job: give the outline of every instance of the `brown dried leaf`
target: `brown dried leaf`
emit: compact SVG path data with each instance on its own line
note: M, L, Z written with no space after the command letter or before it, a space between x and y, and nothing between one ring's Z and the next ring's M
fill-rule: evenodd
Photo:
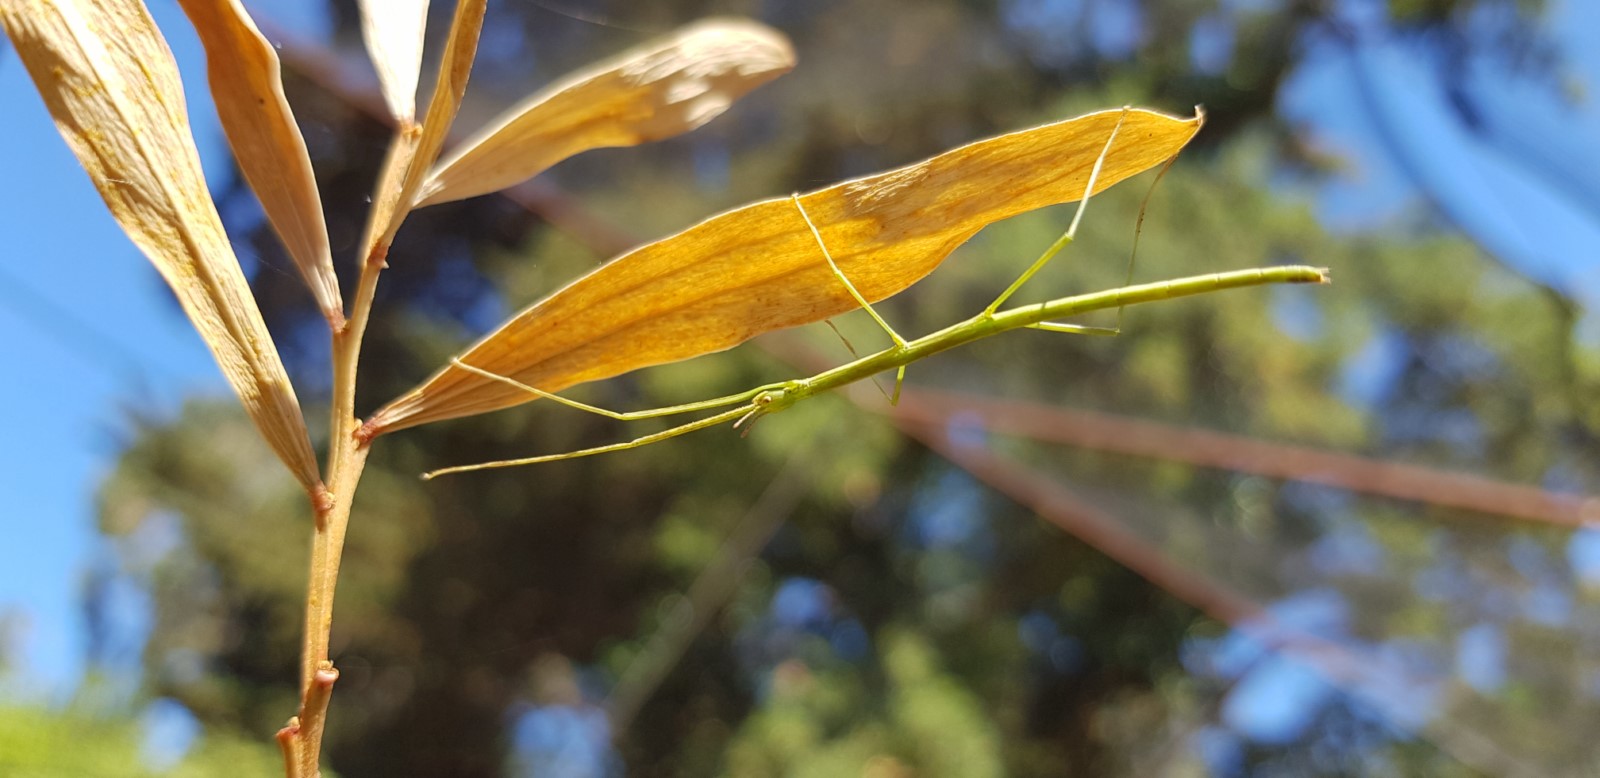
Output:
M793 202L783 199L757 203L718 215L681 233L631 251L522 312L463 354L464 362L548 391L728 348L762 332L821 320L858 307L830 270ZM904 168L845 183L805 195L801 200L841 269L867 299L874 301L893 295L929 273L949 252L989 223L1044 206L1076 200L1083 195L1090 172L1119 119L1123 122L1097 181L1097 191L1163 162L1183 147L1200 127L1200 118L1182 119L1144 110L1110 110L981 141ZM418 388L388 404L367 423L369 436L437 420L486 412L529 401L529 394L460 369L448 366Z
M740 19L711 19L684 27L667 36L571 75L511 108L462 145L437 166L420 192L418 206L458 200L503 189L526 180L566 158L590 149L635 145L691 131L719 115L744 94L794 68L793 47L781 33L763 25Z
M423 50L429 0L359 0L363 38L378 75L383 95L391 113L402 127L412 123L415 115L415 101Z
M295 395L209 196L189 127L179 77L170 52L143 5L137 0L5 0L0 3L0 21L44 99L61 134L85 168L117 221L166 279L268 443L310 493L321 492L320 477Z
M241 172L262 203L263 210L288 251L322 311L336 329L343 324L343 307L333 266L320 198L305 143L283 92L279 60L275 50L256 27L239 0L179 0L207 51L208 76L220 120Z

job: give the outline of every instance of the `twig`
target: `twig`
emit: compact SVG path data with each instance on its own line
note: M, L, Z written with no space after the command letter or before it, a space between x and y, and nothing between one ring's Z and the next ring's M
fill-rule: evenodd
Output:
M941 424L957 411L974 416L990 431L1041 441L1344 488L1358 492L1576 528L1600 516L1600 498L1588 495L1552 492L1535 487L1458 472L1401 463L1112 414L921 388L907 388L898 407L864 406L916 424Z
M1189 569L1126 528L1126 523L1082 500L1056 480L1031 470L1028 466L978 445L956 445L941 432L949 426L932 427L902 420L897 425L904 432L989 485L1183 601L1240 632L1261 641L1263 647L1301 661L1331 683L1372 706L1402 731L1418 732L1461 763L1486 774L1535 778L1543 773L1524 760L1509 753L1483 733L1436 715L1414 725L1416 710L1399 716L1383 693L1396 682L1377 670L1382 666L1356 649L1283 626L1253 599L1200 572Z

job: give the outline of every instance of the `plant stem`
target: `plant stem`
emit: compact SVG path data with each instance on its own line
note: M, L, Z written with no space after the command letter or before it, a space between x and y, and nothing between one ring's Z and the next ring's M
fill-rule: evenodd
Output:
M386 238L409 211L409 204L398 202L400 184L415 152L418 133L414 125L399 130L380 174L363 246L364 253L350 318L332 332L333 391L331 401L327 482L332 501L327 510L317 511L311 550L306 601L300 678L301 702L299 713L277 736L286 756L286 778L317 778L328 703L339 674L328 654L338 573L355 494L369 454L369 444L354 436L361 424L354 411L359 357L381 270L385 267L389 245Z

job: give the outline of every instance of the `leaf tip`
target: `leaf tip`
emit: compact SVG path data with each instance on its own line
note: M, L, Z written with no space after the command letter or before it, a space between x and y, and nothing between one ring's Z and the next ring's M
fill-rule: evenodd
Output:
M781 74L793 68L797 60L793 45L783 33L767 25L742 17L714 17L686 26L681 32L684 40L701 40L706 48L732 50L738 55L734 63L740 74L746 76L763 73Z

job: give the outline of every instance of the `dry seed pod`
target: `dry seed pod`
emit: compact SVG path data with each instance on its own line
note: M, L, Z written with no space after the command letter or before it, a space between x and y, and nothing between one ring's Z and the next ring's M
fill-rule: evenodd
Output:
M428 0L359 0L363 39L378 75L382 93L392 115L401 126L412 124L415 116L415 99L423 51L428 7Z
M163 275L262 434L307 491L321 496L321 482L298 403L209 195L189 128L179 77L170 50L139 0L6 0L0 3L0 20L61 132L123 229Z
M680 233L629 252L520 313L461 356L469 364L548 391L725 349L763 332L818 321L859 307L829 269L795 204L787 198L752 204L714 217ZM1044 206L1078 200L1114 126L1123 121L1097 180L1096 191L1161 163L1179 151L1199 129L1200 117L1186 119L1136 109L1105 111L973 143L910 166L830 187L800 198L837 263L867 300L876 301L899 292L934 269L953 249L989 223ZM419 387L386 405L365 425L368 436L432 421L480 413L527 402L531 397L512 386L448 366Z
M781 33L758 23L735 19L711 19L681 28L668 36L568 76L505 112L439 163L419 193L418 205L441 203L497 191L524 181L566 158L590 149L635 145L691 131L719 115L744 94L794 68L794 50Z
M330 324L337 330L343 323L343 307L332 261L320 197L305 143L284 94L277 52L255 26L239 0L179 0L206 49L209 81L221 123L240 169Z

